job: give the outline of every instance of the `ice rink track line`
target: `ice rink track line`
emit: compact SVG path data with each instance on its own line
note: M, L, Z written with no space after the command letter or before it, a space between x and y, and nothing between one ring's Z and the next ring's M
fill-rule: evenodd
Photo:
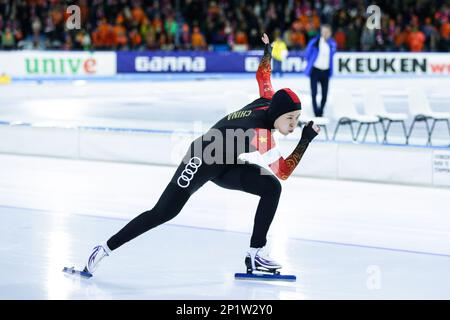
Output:
M381 250L401 253L425 255L430 256L435 256L439 257L450 258L450 254L443 254L430 252L409 250L392 248L374 246L353 244L351 243L345 243L329 241L317 240L293 237L288 237L289 240L299 241L313 243L351 247L366 249ZM246 235L251 234L246 232L204 227L182 225L178 224L166 223L164 225L173 227L212 231L228 233L232 233ZM71 211L70 215L81 217L121 221L125 221L127 222L131 220L130 218L110 217L91 214L73 213ZM43 213L52 215L57 214L57 211L23 207L2 205L0 203L0 208L22 210L35 211ZM140 213L136 213L137 216Z

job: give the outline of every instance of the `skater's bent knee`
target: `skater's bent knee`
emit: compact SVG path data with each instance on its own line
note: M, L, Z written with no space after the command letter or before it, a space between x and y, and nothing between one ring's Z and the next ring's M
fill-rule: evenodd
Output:
M275 176L271 175L266 175L268 176L262 176L261 180L259 183L259 190L261 194L266 194L277 195L281 194L282 188L282 186L280 182Z

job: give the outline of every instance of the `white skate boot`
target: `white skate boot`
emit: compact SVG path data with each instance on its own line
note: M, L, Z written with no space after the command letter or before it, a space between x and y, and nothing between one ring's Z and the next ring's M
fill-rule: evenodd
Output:
M104 244L95 246L92 251L88 259L85 267L83 271L86 272L90 272L88 273L93 274L96 269L97 269L100 262L103 258L109 256L111 252L111 251L106 244Z
M235 273L235 279L240 280L264 280L287 281L296 281L296 275L287 275L281 274L278 270L282 267L280 263L276 262L273 258L269 257L267 250L263 247L261 248L250 248L247 253L245 260L245 264L247 268L247 273Z
M280 274L277 270L282 268L282 265L269 256L266 247L260 248L250 248L247 253L247 255L245 259L245 263L247 268L247 273L252 273L255 271L260 271L269 273L274 274Z
M76 275L80 276L84 278L91 278L95 270L98 266L101 260L105 257L110 255L111 251L108 247L106 243L95 246L93 249L83 270L72 267L64 267L62 272L72 275Z

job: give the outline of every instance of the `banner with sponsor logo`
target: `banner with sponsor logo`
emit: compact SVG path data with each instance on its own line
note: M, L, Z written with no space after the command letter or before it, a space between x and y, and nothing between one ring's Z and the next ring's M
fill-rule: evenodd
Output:
M248 72L253 73L257 71L261 56L261 51L249 51L244 53L236 52L117 52L117 73L156 73L167 72L171 73L176 72L209 72L213 73L228 72ZM285 72L302 72L305 66L301 56L298 52L287 57L283 64L283 68Z
M263 51L233 52L211 52L189 51L170 52L164 51L122 52L81 52L59 51L0 51L0 74L4 73L16 78L73 78L112 77L119 74L183 73L256 73ZM387 76L391 75L408 76L450 76L450 54L446 53L361 53L339 52L334 57L334 76ZM303 51L291 51L282 64L283 72L302 74L306 66Z
M355 53L346 53L342 52L335 55L334 60L334 70L336 75L402 75L450 75L450 54L446 53Z
M251 51L243 53L229 52L117 52L117 73L157 73L166 72L171 73L202 72L235 72L252 73L256 71L261 57L262 51ZM334 57L334 75L361 75L365 76L394 75L450 75L450 54L442 53L351 53L339 52ZM289 56L282 62L282 71L289 73L302 73L306 66L306 62L304 58L304 52L290 52Z
M68 78L106 76L114 76L116 73L116 52L79 52L57 51L8 51L6 52L0 52L0 74L4 73L14 77L29 78Z

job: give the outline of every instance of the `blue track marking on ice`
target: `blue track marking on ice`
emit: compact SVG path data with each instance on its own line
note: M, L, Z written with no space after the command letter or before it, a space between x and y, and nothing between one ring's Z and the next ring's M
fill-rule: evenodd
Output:
M435 253L431 252L410 250L403 249L374 246L359 244L348 243L328 241L293 237L288 237L289 240L293 240L298 241L314 243L329 245L333 245L368 249L381 250L395 252L411 254L416 254L440 257L450 258L450 254ZM174 227L213 231L219 232L240 234L247 235L250 233L246 232L207 227L191 226L170 223L166 223L163 225ZM70 214L83 217L88 217L92 218L101 219L121 221L129 221L132 219L126 218L101 216L93 214L84 214L82 213L70 212ZM33 208L30 208L15 206L0 205L0 208L6 208L18 210L24 210L42 212L42 213L51 214L57 213L57 211Z

